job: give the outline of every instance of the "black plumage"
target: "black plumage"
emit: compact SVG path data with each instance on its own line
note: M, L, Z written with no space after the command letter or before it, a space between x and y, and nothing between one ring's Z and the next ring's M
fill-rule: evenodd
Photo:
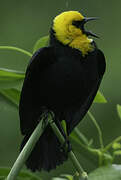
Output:
M56 125L58 121L65 120L67 124L67 130L68 136L75 126L81 121L91 105L96 94L102 79L103 75L105 71L105 59L103 53L98 49L93 40L92 44L94 48L91 52L84 56L82 55L81 51L70 47L59 42L54 35L54 31L51 31L50 40L49 46L38 50L33 56L27 68L24 82L21 94L19 109L20 119L20 125L22 134L25 136L21 146L22 149L23 147L38 123L39 118L43 112L44 108L54 112ZM61 150L61 146L57 138L49 125L48 126L40 138L28 159L26 163L27 167L34 171L43 169L48 171L63 163L67 158L67 154Z

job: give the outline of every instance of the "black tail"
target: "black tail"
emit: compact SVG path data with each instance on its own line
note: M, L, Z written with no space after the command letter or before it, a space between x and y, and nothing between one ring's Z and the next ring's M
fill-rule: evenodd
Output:
M51 128L52 127L48 126L42 135L39 139L30 155L26 162L26 166L33 171L39 170L44 169L42 170L50 171L52 169L56 168L56 166L62 164L66 159L67 161L67 153L66 153L63 151L62 150L61 145L58 140ZM30 136L31 135L26 135L23 140L21 145L21 149L22 149L28 140Z

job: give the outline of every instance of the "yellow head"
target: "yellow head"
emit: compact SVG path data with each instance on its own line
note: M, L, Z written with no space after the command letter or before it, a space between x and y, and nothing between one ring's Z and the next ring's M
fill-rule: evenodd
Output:
M77 11L66 11L68 12L64 12L54 18L53 23L53 29L55 33L56 38L62 43L62 44L67 45L73 48L79 49L82 53L84 55L88 54L88 52L93 50L93 46L91 45L92 39L90 39L89 40L88 35L92 35L96 37L96 35L90 32L85 31L84 26L84 25L87 21L95 19L96 18L86 18Z

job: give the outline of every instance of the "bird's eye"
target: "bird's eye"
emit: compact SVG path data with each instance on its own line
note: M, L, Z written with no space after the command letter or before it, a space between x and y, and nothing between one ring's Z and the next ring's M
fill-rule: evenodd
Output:
M81 22L82 21L73 21L72 24L73 25L77 27L78 28L80 28Z

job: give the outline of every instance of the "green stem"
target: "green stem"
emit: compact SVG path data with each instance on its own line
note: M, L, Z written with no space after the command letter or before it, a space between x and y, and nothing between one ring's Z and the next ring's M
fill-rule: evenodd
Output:
M77 173L78 171L78 175L79 177L84 179L85 180L89 179L88 178L88 176L86 172L84 171L76 157L72 151L69 152L69 157L73 164L76 170Z
M49 122L53 130L57 136L59 140L62 144L66 141L65 140L55 123L54 123L52 119L52 115L50 114L48 114L48 120L46 124L45 125L44 117L41 119L39 123L30 137L28 141L21 152L13 166L10 172L7 177L7 180L15 180L17 176L24 164L28 158L34 147L39 138L42 134L44 130L48 124L48 122ZM87 175L82 168L75 156L73 152L71 150L69 153L69 157L74 165L76 169L79 174L79 178L80 177L86 180L87 179ZM43 126L44 123L44 128Z
M45 128L44 126L43 128L43 118L35 129L28 141L19 155L12 168L10 172L7 177L7 180L15 180L18 174L23 166L25 162L29 156L36 143L43 132Z
M88 139L84 136L85 135L81 133L78 128L74 128L74 132L77 137L84 142L84 144L88 146L89 144Z
M30 57L32 57L32 54L29 52L20 48L12 46L0 46L0 49L11 50L17 51L27 55Z
M84 179L87 179L87 173L84 171L79 162L72 151L69 152L69 157L73 164L76 170L79 174L79 178L80 177ZM58 128L54 122L50 122L50 124L53 130L61 143L62 144L66 143L65 142L65 140Z
M103 151L104 152L108 151L112 146L115 142L117 142L121 141L121 136L120 136L115 139L104 148Z
M97 122L92 114L88 111L88 114L96 128L97 128L99 139L100 145L102 150L104 148L103 139L102 132Z

